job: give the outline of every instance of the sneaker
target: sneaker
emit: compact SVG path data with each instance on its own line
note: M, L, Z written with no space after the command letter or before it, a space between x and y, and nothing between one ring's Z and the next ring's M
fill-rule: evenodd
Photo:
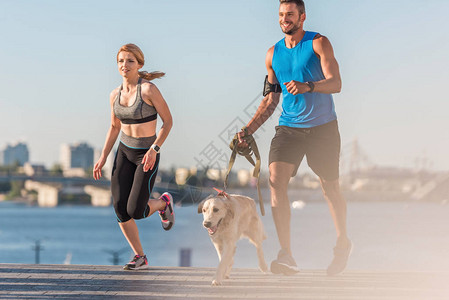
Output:
M277 259L272 262L271 265L270 269L272 273L277 274L292 275L297 273L300 271L296 264L295 260L293 258L285 249L281 249L278 254L278 255Z
M161 220L163 229L167 231L171 229L174 224L175 220L175 218L173 206L173 198L170 193L166 192L158 199L163 199L166 203L165 209L164 210L160 210L159 213Z
M336 275L344 271L346 267L348 259L352 251L353 247L353 245L351 241L349 241L349 245L345 248L337 247L334 248L334 257L331 263L327 269L327 275L331 276Z
M135 255L132 261L131 261L124 266L124 270L140 270L149 269L149 266L148 261L146 257L146 255L141 256L137 255Z

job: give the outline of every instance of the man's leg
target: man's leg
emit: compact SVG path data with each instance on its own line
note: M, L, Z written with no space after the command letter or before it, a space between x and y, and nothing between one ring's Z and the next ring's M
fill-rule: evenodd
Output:
M282 249L286 249L291 256L290 229L290 224L291 216L290 203L288 197L288 184L295 165L284 162L274 162L269 165L271 198L272 214L276 228L279 242Z
M272 206L272 214L281 248L277 259L272 262L271 267L271 271L274 273L282 273L286 275L291 275L296 273L299 271L293 258L291 251L290 228L291 213L290 204L287 193L288 189L288 184L295 167L293 164L282 162L272 162L269 167L270 175L271 202Z
M339 180L325 180L320 178L323 194L328 203L331 215L334 222L337 234L337 242L334 251L334 258L327 270L328 275L335 275L341 273L346 267L347 261L352 249L352 244L347 235L346 218L347 213L346 202L341 193L339 184Z
M330 181L326 180L320 178L321 184L322 189L324 197L328 203L331 215L333 219L335 225L337 236L337 246L347 247L349 240L347 236L346 217L347 211L346 202L341 193L338 179Z
M334 222L337 234L337 244L334 250L334 258L327 270L328 275L336 275L344 270L352 248L352 242L347 238L346 219L346 203L340 191L339 180L339 162L341 146L340 134L339 134L337 121L333 121L313 128L307 138L307 152L306 150L307 161L312 170L320 177L321 185L324 196L329 206L330 212Z

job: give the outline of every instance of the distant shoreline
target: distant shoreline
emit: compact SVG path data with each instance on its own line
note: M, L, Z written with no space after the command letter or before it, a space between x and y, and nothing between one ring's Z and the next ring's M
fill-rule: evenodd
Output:
M416 202L439 203L443 205L449 205L449 201L446 199L442 199L425 201L413 200L410 194L396 191L353 191L343 190L342 193L348 203L357 202L369 202L373 203L380 202ZM297 201L307 203L318 202L325 201L325 200L320 189L290 189L288 194L289 194L290 203ZM226 191L230 194L241 194L253 198L257 203L258 201L257 188L231 188ZM37 201L21 197L13 199L6 199L6 194L0 194L0 202L21 203L33 206L38 206ZM268 188L262 188L262 196L265 206L270 205L270 192ZM178 200L177 205L183 206L196 205L199 201L186 200L185 198ZM76 201L60 203L58 206L74 205L85 206L90 206L90 204L86 204L86 202L74 200ZM203 197L201 198L206 198L208 194L213 195L216 193L212 188L206 187L202 189ZM210 189L210 193L205 192ZM175 198L175 204L177 201L176 196Z

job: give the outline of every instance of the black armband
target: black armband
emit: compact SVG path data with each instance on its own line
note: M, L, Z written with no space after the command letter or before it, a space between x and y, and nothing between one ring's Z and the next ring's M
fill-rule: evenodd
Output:
M268 75L266 75L264 83L263 94L264 97L270 93L270 92L281 93L281 88L280 84L271 84L268 80Z

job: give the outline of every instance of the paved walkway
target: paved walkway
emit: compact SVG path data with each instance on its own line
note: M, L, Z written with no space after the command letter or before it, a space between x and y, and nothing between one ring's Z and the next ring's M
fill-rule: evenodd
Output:
M222 286L216 287L209 286L215 270L210 268L154 267L145 271L123 271L120 266L64 265L42 265L0 264L0 299L172 299L314 299L343 299L348 300L372 299L437 300L449 299L449 273L348 271L341 275L333 277L327 277L323 271L305 270L294 276L286 276L262 273L254 269L233 269L230 279L226 280Z

